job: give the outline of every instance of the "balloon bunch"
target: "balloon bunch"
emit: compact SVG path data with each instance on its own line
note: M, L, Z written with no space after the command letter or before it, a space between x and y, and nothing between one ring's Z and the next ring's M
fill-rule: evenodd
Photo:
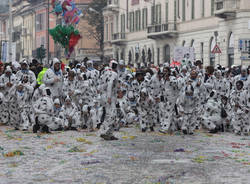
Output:
M79 32L74 26L76 26L80 21L80 17L82 16L82 12L78 9L76 7L74 0L51 0L51 4L54 10L52 11L58 16L62 15L62 25L58 25L54 28L49 30L49 32L53 39L55 43L59 43L64 49L65 47L65 54L67 58L69 58L73 51L81 36Z
M72 26L66 26L58 25L54 28L49 30L49 32L55 42L61 44L64 49L65 47L65 53L66 53L68 58L69 58L71 54L74 50L74 48L78 42L81 37L78 30L76 29Z
M63 24L70 25L76 25L80 22L80 18L83 14L81 13L83 12L76 8L76 4L75 4L74 0L52 0L51 4L54 10L53 10L57 16L61 15L63 19Z

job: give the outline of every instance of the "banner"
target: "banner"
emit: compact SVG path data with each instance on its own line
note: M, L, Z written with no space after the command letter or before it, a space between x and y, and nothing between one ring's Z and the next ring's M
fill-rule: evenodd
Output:
M192 47L175 47L174 50L174 61L182 62L182 61L186 60L195 61L195 49Z
M9 52L8 54L9 50L9 43L6 41L2 41L1 46L1 61L4 62L9 62ZM12 44L12 60L13 62L16 61L16 44L14 41Z

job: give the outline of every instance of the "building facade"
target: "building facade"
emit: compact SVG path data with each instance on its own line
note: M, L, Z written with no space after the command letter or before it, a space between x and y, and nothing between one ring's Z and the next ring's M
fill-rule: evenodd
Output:
M16 61L20 61L21 59L26 58L30 60L36 57L36 49L43 45L47 50L46 54L50 53L49 54L49 58L57 57L61 59L61 58L65 58L64 50L59 44L55 44L51 36L49 36L48 29L54 28L56 25L61 23L61 17L58 17L51 13L53 11L51 6L48 12L48 8L47 0L13 0L13 6L12 10L13 18L13 31L12 35L13 45L15 45L15 49ZM74 53L72 55L72 59L77 59L81 60L85 57L92 59L97 59L96 57L100 50L97 41L89 35L86 31L86 27L89 26L87 21L82 18L81 22L76 26L82 37L75 49ZM9 15L8 11L0 13L0 41L9 41ZM76 6L83 11L87 11L88 5L92 0L76 0ZM49 13L49 20L48 18L48 14Z
M224 66L239 65L248 65L250 62L250 5L249 0L108 0L107 6L104 10L104 38L105 46L104 51L106 57L118 59L124 59L128 63L140 66L151 64L159 65L165 62L171 62L174 58L174 48L180 46L194 48L195 58L202 60L205 66L210 65L220 64ZM213 54L212 51L216 44L220 47L221 54Z

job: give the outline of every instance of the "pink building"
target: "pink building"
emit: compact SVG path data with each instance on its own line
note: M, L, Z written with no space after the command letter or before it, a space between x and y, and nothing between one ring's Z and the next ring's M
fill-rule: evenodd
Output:
M55 55L55 45L53 40L51 36L49 36L49 45L48 42L48 16L48 10L47 5L46 3L42 3L35 7L36 18L35 21L35 31L36 29L35 38L36 48L40 47L42 44L47 50L47 46L49 46L49 49L50 57L54 57ZM49 22L49 27L50 29L55 27L56 25L56 17L52 14L50 13ZM52 11L52 8L50 8L50 12Z

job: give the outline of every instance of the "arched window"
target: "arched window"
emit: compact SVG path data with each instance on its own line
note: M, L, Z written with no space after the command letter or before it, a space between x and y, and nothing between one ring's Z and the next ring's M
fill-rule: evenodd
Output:
M128 63L131 64L132 62L132 53L133 52L129 51L128 59Z
M119 61L119 50L116 50L116 52L115 56L117 61Z
M164 62L166 62L170 63L170 47L168 44L164 46Z
M182 45L184 47L186 42L187 41L183 40Z
M146 56L144 48L142 51L142 61L144 65L145 67L146 65Z
M123 48L120 54L120 57L123 61L124 59L124 57L125 49Z
M152 52L150 48L148 50L148 56L147 60L148 58L148 63L151 63L152 57Z
M191 42L190 47L194 47L194 39L192 39Z

